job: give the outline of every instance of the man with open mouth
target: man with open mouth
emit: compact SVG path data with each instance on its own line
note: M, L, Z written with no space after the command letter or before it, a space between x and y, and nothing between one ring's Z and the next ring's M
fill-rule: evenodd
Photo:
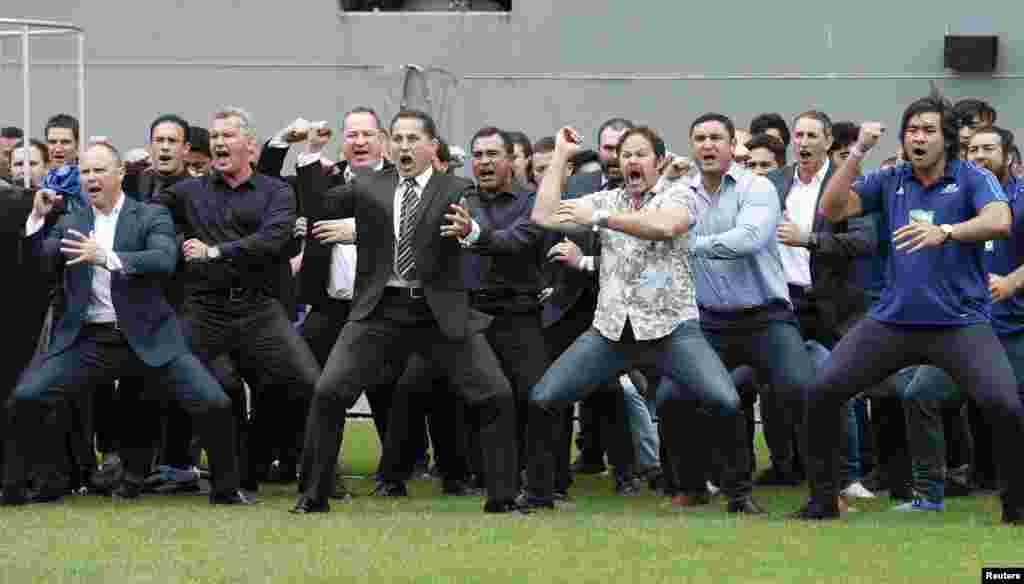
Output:
M191 348L204 363L211 363L225 354L237 355L238 368L261 383L253 389L280 388L287 392L288 406L300 420L321 371L313 354L292 325L277 295L283 269L287 271L296 219L296 201L290 184L252 170L256 140L250 114L241 108L225 107L213 113L209 130L213 161L210 175L187 179L165 188L156 199L169 208L183 236L181 276L185 290L183 314Z
M715 431L730 462L722 488L729 495L729 513L759 514L764 512L749 496L749 464L744 417L739 413L739 398L729 374L701 333L688 251L691 241L690 230L699 218L684 185L655 190L659 170L666 154L664 143L650 127L627 129L616 148L624 186L562 202L559 184L569 157L579 148L579 135L567 126L556 136L556 148L530 219L548 229L567 233L594 228L601 237L600 285L593 327L581 335L553 364L530 393L532 435L548 443L539 447L531 464L548 471L537 473L544 479L530 486L533 501L550 501L553 487L552 458L558 434L555 430L561 411L619 372L642 367L654 367L662 377L657 390L657 405L672 471L694 466L683 459L709 450L692 446L707 439L694 432L698 425L685 423L685 413L694 409L692 391L720 418ZM671 502L684 507L707 495L704 473L694 473L677 481L684 491Z
M1010 153L1015 146L1013 133L996 126L976 130L968 144L967 155L970 161L992 172L1001 184L1013 211L1013 226L1009 239L984 242L984 259L992 301L991 320L994 331L1005 349L1019 386L1024 376L1024 299L1019 294L1024 278L1024 255L1021 244L1024 231L1024 182L1009 173ZM895 508L902 511L942 511L944 507L946 473L946 440L941 413L946 408L959 409L968 396L945 372L933 366L922 366L906 390L906 406L909 443L913 460L914 484L919 497Z
M414 352L443 368L455 387L475 410L479 431L487 493L484 512L504 513L525 510L517 503L519 463L514 441L514 400L512 390L484 334L493 318L471 308L463 261L462 228L451 217L466 189L463 179L434 172L432 164L438 144L435 121L420 110L402 110L391 120L391 147L397 171L381 172L329 190L323 173L308 172L311 193L324 192L325 217L340 219L355 217L357 275L348 320L328 358L316 388L309 416L303 467L304 492L290 512L304 514L328 512L347 409L354 405L366 386L377 380L384 365L396 361L404 363Z
M1024 440L1024 415L1014 370L990 323L991 301L984 257L985 241L1007 238L1011 230L1011 211L1001 184L989 171L958 158L957 128L950 103L935 92L914 102L903 112L899 134L908 163L858 176L864 155L877 143L885 127L876 122L865 123L846 163L839 169L821 197L820 210L833 223L879 210L883 230L891 233L880 250L887 265L886 285L880 301L837 345L810 389L808 411L810 501L794 516L801 519L833 519L840 515L834 498L838 491L838 411L850 397L879 383L903 367L926 362L941 368L975 398L994 432L998 472L1005 485L1002 494L1002 520L1007 523L1024 523L1024 470L1015 453Z

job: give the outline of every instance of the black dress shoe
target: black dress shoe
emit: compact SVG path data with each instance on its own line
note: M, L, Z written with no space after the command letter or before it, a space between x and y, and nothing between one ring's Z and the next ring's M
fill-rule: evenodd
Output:
M767 514L767 511L761 507L750 497L748 497L734 501L730 501L727 506L727 512L732 514L755 515L760 515Z
M526 492L522 492L516 498L515 503L522 509L526 509L530 511L546 509L551 510L555 509L555 505L554 498L548 500L530 495Z
M211 493L209 500L211 505L251 505L256 504L256 500L239 489L220 493Z
M381 481L377 486L372 493L372 496L379 497L408 497L408 492L404 482L390 481Z
M444 480L442 484L442 490L443 494L453 496L479 496L483 494L483 491L472 487L464 481L460 480Z
M510 513L517 512L521 514L529 514L533 512L534 507L522 504L519 499L508 501L500 501L488 500L485 504L483 509L485 513Z
M791 519L808 520L830 520L840 518L840 512L838 506L834 504L830 506L821 505L810 500L805 506L787 517Z
M299 498L295 505L289 512L293 514L328 513L331 510L329 504L326 500L318 501L304 495L299 497Z
M122 480L111 493L111 496L116 499L132 500L140 497L144 484Z
M19 506L29 503L29 496L24 487L8 487L4 489L2 498L0 498L0 503L4 506Z
M632 496L640 494L640 490L633 479L628 478L626 479L616 479L615 492L617 495L624 496Z

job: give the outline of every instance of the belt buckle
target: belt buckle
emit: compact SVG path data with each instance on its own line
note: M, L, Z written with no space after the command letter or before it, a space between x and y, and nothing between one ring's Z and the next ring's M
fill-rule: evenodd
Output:
M229 288L229 292L228 296L229 300L233 302L237 302L243 299L246 289L239 287L232 287L234 288Z
M414 299L421 299L425 298L425 296L422 288L408 288L409 293L409 298Z

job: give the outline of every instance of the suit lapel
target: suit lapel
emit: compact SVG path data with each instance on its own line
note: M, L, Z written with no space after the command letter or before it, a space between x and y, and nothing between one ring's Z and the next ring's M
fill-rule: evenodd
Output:
M829 167L819 188L815 202L815 212L812 227L812 231L818 232L822 230L825 219L824 215L817 212L824 189L826 188L835 169L829 160Z
M121 251L125 249L125 243L132 241L135 237L135 229L137 228L138 222L134 220L138 209L138 204L133 200L127 197L123 197L123 205L116 222L113 246L113 251Z
M441 183L443 180L442 176L435 172L431 177L421 195L419 204L416 210L416 216L414 219L414 238L418 231L419 227L427 213L427 211L435 198L441 190Z

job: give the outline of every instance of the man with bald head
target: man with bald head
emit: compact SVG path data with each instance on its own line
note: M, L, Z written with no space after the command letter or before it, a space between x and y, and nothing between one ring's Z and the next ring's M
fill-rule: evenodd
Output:
M163 295L162 280L174 271L177 261L174 225L166 208L140 203L125 196L121 186L125 170L119 153L112 145L97 143L85 150L80 162L82 188L89 204L64 216L52 229L44 229L46 216L54 210L53 194L44 190L37 192L25 228L33 254L38 256L42 270L63 269L65 312L54 328L52 341L42 362L22 379L11 400L12 435L6 443L7 473L4 480L3 504L18 505L31 501L25 490L25 463L41 450L42 438L52 433L39 430L54 402L126 376L145 376L154 382L147 386L166 387L198 419L214 475L213 504L232 504L249 502L239 491L233 432L230 422L230 401L219 384L187 347L174 312ZM144 447L133 457L125 447L126 471L115 497L138 498L149 462Z

